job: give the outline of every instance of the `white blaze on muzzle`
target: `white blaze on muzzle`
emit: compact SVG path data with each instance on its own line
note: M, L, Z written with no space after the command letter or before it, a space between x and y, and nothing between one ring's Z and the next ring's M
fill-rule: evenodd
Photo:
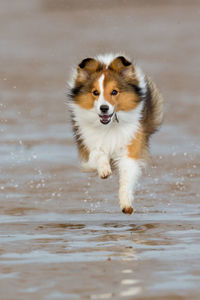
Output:
M95 103L95 107L98 115L99 115L100 119L100 122L105 125L109 123L114 115L114 106L112 106L109 102L105 100L104 95L104 88L103 84L105 75L103 74L102 74L99 79L98 82L99 82L100 94L98 99Z

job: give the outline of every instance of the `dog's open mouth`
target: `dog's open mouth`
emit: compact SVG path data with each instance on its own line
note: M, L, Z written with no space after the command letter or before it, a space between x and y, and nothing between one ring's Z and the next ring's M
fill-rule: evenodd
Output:
M105 114L101 115L99 115L100 119L100 122L105 125L109 123L110 122L113 115L113 113L109 115Z

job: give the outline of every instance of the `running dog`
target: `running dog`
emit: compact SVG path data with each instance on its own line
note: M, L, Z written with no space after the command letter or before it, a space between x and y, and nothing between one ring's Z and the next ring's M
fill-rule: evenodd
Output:
M100 178L104 179L110 176L114 168L117 168L119 172L119 201L120 207L123 213L131 214L134 210L133 204L135 188L143 167L149 156L149 137L160 127L163 117L163 99L156 86L149 76L145 75L139 67L126 57L119 55L108 54L98 56L94 58L87 58L83 60L74 71L71 82L69 84L70 89L68 102L70 107L74 134L77 144L82 166L86 171L97 171Z

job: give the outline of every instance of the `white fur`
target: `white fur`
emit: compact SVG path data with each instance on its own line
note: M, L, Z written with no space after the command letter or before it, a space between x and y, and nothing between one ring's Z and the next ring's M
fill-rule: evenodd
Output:
M122 55L120 54L116 54L111 53L107 54L101 55L96 56L96 59L102 63L103 63L108 67L110 64L116 57Z
M75 83L75 80L77 76L77 69L76 68L72 68L70 72L70 80L68 80L67 84L70 89L74 87Z
M74 117L75 124L78 125L81 137L83 138L85 144L90 151L90 152L97 149L100 149L108 155L110 159L114 159L121 155L125 148L130 142L134 137L139 128L141 116L141 112L143 107L143 103L141 102L136 109L128 112L117 112L118 123L115 119L107 125L101 124L98 116L94 108L90 109L91 110L84 109L74 103L71 104L72 109Z
M112 172L111 169L108 156L103 150L98 149L90 152L89 161L87 162L82 162L81 165L85 170L89 171L93 171L97 170L99 177L104 178L108 177Z
M103 95L104 89L103 84L105 76L104 74L102 75L101 75L98 81L99 83L101 94L102 95Z
M141 174L141 164L139 160L135 160L127 157L128 156L125 156L120 159L119 164L119 201L121 209L125 208L126 207L132 207L134 198L133 193L134 193L137 182Z
M139 86L141 89L143 94L145 95L147 91L147 84L145 78L145 76L142 70L137 66L135 66L136 75L139 81Z
M79 132L85 144L89 150L90 154L88 162L82 162L82 165L87 171L96 170L101 178L106 178L111 174L110 159L114 160L119 169L120 178L119 199L121 209L132 206L133 202L133 193L138 179L141 172L141 166L140 162L127 157L126 148L137 132L139 128L142 108L144 103L140 103L136 109L128 112L117 112L118 121L114 120L107 125L101 124L94 108L90 110L86 110L75 104L72 105L75 124L77 124L79 128Z
M100 106L103 105L107 105L109 108L108 112L106 113L110 115L113 114L114 110L114 108L109 102L105 100L104 95L104 88L103 84L104 78L105 76L103 75L105 74L101 75L98 81L99 83L100 90L100 94L98 100L94 102L96 103L94 105L96 109L98 115L101 115L102 111L101 113Z

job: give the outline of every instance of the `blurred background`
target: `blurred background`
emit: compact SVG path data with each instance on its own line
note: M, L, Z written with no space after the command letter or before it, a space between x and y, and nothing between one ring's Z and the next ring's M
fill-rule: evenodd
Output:
M199 140L200 50L200 1L174 0L169 1L93 0L82 1L78 0L15 0L0 1L0 221L1 227L0 260L0 288L3 299L80 299L119 299L135 295L141 300L164 296L180 299L197 299L199 294L199 229L199 155L200 145ZM72 135L69 113L65 103L67 82L70 76L72 67L84 58L103 53L121 51L127 53L154 79L165 99L165 119L162 128L152 139L152 151L153 162L145 173L138 190L136 200L136 214L128 218L120 213L117 198L117 176L102 182L94 176L80 172L77 154ZM188 262L186 252L191 254ZM148 279L145 274L151 269ZM82 272L86 272L83 281ZM159 249L159 259L156 254Z

